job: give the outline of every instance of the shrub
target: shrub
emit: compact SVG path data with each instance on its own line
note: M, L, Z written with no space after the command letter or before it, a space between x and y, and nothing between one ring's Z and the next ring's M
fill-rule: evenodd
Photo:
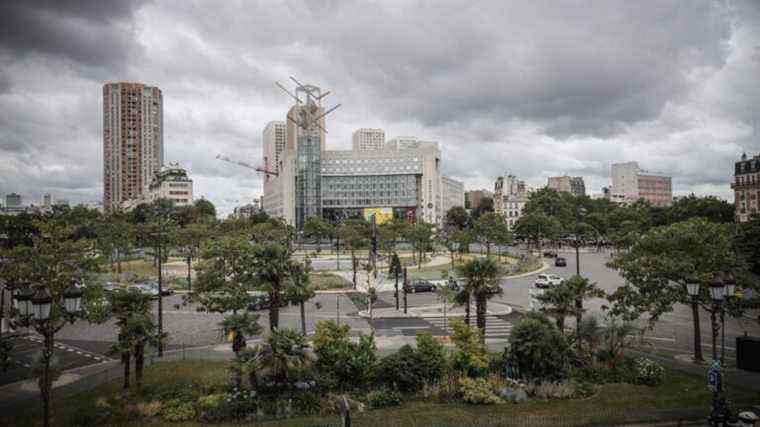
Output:
M510 348L508 354L509 362L516 366L521 376L530 379L561 379L566 377L569 365L570 348L564 335L559 331L557 327L544 316L539 314L531 313L523 318L512 330L510 334Z
M418 391L424 386L425 380L423 376L422 361L422 356L409 345L405 345L396 352L382 359L379 363L377 369L377 376L380 383L405 393Z
M374 373L376 362L374 335L360 335L359 343L355 343L350 340L348 335L350 328L346 325L338 325L332 321L322 321L317 324L313 345L314 351L317 356L317 361L315 365L320 384L329 389L349 390L366 386Z
M401 396L398 392L391 390L381 389L370 392L367 396L367 401L370 407L374 409L396 406L400 405L401 401Z
M319 413L321 408L320 405L320 395L313 391L303 391L295 395L293 399L293 407L296 412L303 415L311 415Z
M636 374L636 383L652 386L658 386L662 381L665 370L661 365L654 361L646 358L638 358L634 361L634 365Z
M322 415L328 415L339 414L340 412L343 395L335 393L328 393L322 397L320 405ZM347 396L347 400L351 411L362 412L364 411L364 404L357 400L351 398Z
M567 381L547 382L541 382L531 383L527 385L526 390L529 395L538 398L547 400L556 399L569 399L575 396L578 390L574 383Z
M470 404L495 404L501 402L494 392L492 384L485 378L475 378L461 377L458 383L461 396L463 401Z
M225 395L216 393L198 398L198 407L200 418L205 421L220 421L226 418L224 403Z
M185 402L179 399L173 399L166 402L161 412L163 421L173 422L188 421L194 419L196 414L193 406L190 402Z
M447 352L444 346L435 338L429 333L423 333L416 336L417 351L420 355L421 367L421 376L428 385L440 381L446 369L447 356Z
M487 349L482 338L482 333L478 328L469 326L459 320L455 320L450 323L453 330L452 338L457 350L453 355L453 368L458 371L465 373L468 377L477 377L484 376L487 372L489 365L489 361Z

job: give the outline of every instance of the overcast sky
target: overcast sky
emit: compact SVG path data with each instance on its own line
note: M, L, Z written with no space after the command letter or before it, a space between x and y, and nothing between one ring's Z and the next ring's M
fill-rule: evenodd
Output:
M186 165L195 183L195 194L211 200L224 213L262 193L260 176L214 158L218 152L254 163L261 163L261 133L268 120L283 120L290 101L273 83L293 77L332 91L326 104L344 104L327 119L329 149L349 148L351 131L361 127L384 128L387 137L410 135L441 142L444 173L464 181L467 189L492 188L494 177L511 172L534 186L545 185L547 176L566 174L584 176L588 193L596 193L609 182L610 163L636 160L645 169L672 174L675 193L713 194L730 199L733 163L745 150L750 156L760 152L760 1L631 0L609 1L344 1L262 2L244 1L0 1L0 194L20 192L28 203L39 203L43 192L75 203L102 200L102 84L112 81L135 81L160 87L164 97L165 160Z

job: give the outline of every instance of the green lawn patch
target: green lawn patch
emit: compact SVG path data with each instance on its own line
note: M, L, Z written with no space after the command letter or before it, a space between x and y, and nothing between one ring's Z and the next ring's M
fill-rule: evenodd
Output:
M335 274L329 273L320 273L312 272L309 276L311 284L315 287L316 290L343 289L352 288L352 283L344 278Z

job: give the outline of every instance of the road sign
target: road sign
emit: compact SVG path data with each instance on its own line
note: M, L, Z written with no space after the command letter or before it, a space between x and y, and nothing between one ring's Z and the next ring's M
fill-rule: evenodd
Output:
M708 387L711 391L716 392L720 391L721 387L722 377L720 370L713 367L708 372Z

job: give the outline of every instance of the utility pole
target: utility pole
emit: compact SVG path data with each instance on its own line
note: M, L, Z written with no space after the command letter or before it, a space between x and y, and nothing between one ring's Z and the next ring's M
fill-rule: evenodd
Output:
M403 274L403 279L404 309L404 314L407 314L407 291L408 287L407 276L407 267L404 267Z

